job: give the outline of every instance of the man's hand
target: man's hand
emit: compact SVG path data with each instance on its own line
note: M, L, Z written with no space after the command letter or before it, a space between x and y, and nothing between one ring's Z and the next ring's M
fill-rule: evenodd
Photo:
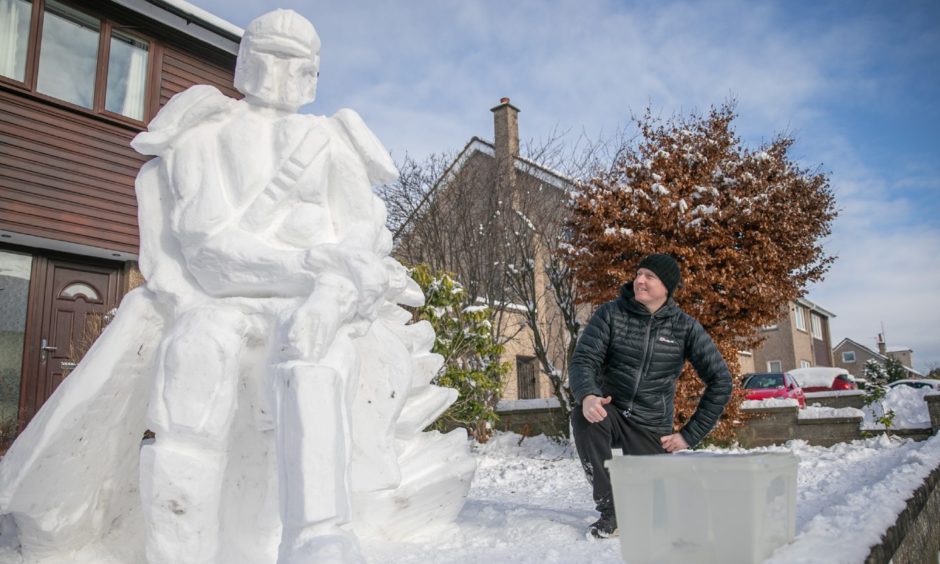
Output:
M597 423L603 420L607 416L607 412L604 406L611 403L613 397L609 396L602 398L595 395L586 395L582 403L582 408L585 419L592 423Z
M663 447L667 452L671 453L683 450L688 449L689 445L679 432L669 435L660 438Z

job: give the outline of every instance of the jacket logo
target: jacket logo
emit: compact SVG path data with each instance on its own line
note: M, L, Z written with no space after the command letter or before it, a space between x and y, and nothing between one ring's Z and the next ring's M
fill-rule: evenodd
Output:
M661 342L669 344L676 344L676 342L677 341L671 340L663 336L659 336L658 340Z

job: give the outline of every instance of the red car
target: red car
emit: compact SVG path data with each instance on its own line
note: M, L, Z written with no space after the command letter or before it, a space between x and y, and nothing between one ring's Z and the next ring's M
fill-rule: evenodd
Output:
M773 398L780 399L796 399L801 409L805 407L805 399L803 390L792 376L786 373L756 373L751 375L744 381L744 388L746 392L746 400L761 400Z

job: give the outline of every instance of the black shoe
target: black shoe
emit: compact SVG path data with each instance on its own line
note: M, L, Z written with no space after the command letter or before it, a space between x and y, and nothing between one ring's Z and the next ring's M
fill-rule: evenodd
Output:
M602 514L600 518L590 526L588 533L591 537L600 539L609 538L617 536L618 530L616 516L613 512L609 514Z

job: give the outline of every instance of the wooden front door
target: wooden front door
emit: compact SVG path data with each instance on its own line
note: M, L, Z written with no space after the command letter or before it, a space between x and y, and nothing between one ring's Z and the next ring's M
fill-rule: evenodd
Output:
M21 431L74 366L74 362L91 345L105 315L118 305L123 289L123 269L120 263L37 257L34 273L38 279L35 286L38 296L34 304L37 315L30 319L31 328L27 332L26 356L20 397L19 422Z

